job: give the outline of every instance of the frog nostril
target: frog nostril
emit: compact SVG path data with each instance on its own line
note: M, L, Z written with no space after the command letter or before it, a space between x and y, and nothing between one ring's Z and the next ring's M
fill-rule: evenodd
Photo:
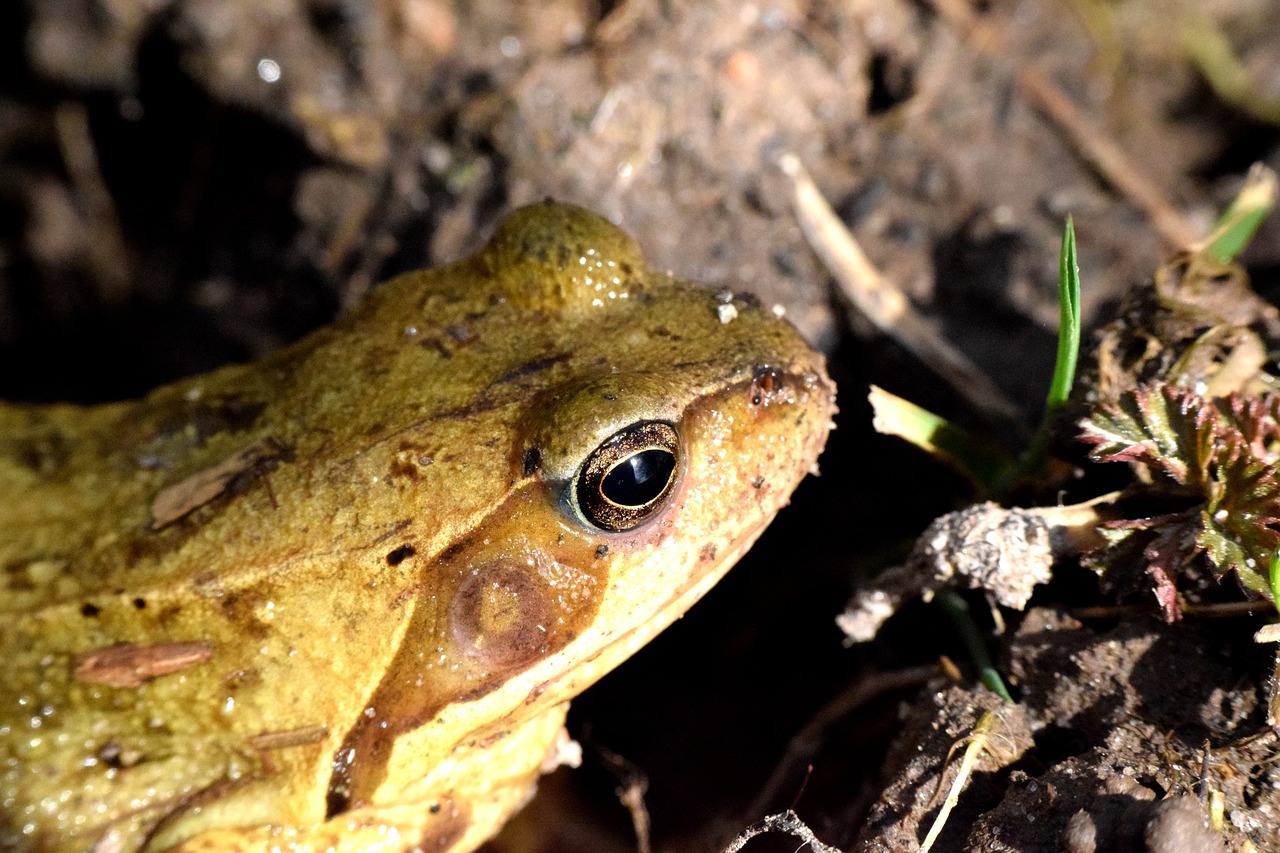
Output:
M753 380L751 388L751 402L753 406L767 405L771 403L784 401L787 396L785 376L776 369L767 365L762 365L755 368L753 372Z

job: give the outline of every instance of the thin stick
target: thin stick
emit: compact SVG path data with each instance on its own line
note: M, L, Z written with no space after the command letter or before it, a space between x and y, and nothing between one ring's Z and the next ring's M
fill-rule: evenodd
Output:
M129 259L116 207L100 168L96 146L91 133L87 111L81 104L66 102L56 108L53 115L58 145L74 191L91 229L89 253L105 302L121 302L129 295Z
M1023 67L1016 73L1019 86L1035 107L1066 132L1082 155L1100 176L1144 212L1160 235L1176 250L1188 249L1200 239L1199 230L1175 209L1158 186L1148 179L1114 141L1085 120L1079 108L1055 85L1036 69Z
M802 232L833 276L844 298L880 330L912 353L957 390L974 408L1004 423L1021 428L1019 409L989 377L921 318L904 294L880 274L824 198L795 154L785 153L779 159L779 166L792 180L795 192L794 203Z
M1066 132L1080 153L1102 178L1144 212L1156 230L1175 250L1189 249L1199 238L1199 230L1176 209L1157 185L1146 178L1135 164L1109 137L1086 121L1078 108L1055 84L1037 70L1027 66L1019 66L1016 76L1020 89L1037 109ZM1005 40L997 29L978 16L969 0L933 0L934 7L960 30L971 45L984 54L995 55L1003 49Z

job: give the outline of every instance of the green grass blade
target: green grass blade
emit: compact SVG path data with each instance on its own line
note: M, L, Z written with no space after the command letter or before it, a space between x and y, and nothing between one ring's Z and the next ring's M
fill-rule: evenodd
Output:
M967 602L954 588L944 587L935 592L935 599L944 609L952 619L972 660L977 668L981 682L1005 701L1012 704L1013 700L1006 687L987 650L985 639L974 622Z
M868 396L873 408L873 427L881 433L900 437L947 464L967 478L981 491L988 494L1004 479L1014 463L1012 457L996 447L920 406L873 385Z
M1068 215L1064 228L1060 258L1058 286L1060 313L1057 353L1054 370L1046 400L1043 418L1026 453L1022 459L1017 473L1019 477L1032 476L1048 462L1051 423L1054 417L1065 405L1073 385L1078 362L1081 332L1080 317L1080 279L1073 219Z
M1269 215L1276 203L1277 189L1277 177L1275 172L1260 163L1256 163L1250 170L1239 192L1219 219L1213 230L1197 248L1198 252L1205 254L1221 262L1231 262L1243 251L1264 219Z
M1060 257L1059 288L1060 321L1059 326L1057 355L1054 372L1046 402L1046 419L1062 407L1069 396L1074 380L1079 354L1081 330L1080 325L1080 279L1073 219L1068 215L1064 229Z
M1272 555L1269 567L1269 586L1274 606L1280 612L1280 550Z

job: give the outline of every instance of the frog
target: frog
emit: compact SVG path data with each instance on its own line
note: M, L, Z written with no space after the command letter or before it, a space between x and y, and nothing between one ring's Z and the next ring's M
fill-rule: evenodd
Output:
M568 701L640 648L708 591L752 544L818 461L832 423L836 395L822 359L779 314L747 296L720 293L649 268L636 241L607 220L580 207L547 201L511 212L480 251L460 261L388 280L337 322L254 362L177 380L135 400L101 405L0 403L0 658L0 848L58 851L473 850L528 801L542 774L573 758L564 723Z

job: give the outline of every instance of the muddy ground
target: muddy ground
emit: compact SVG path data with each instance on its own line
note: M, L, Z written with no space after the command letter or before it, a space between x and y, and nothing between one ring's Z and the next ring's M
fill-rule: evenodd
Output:
M808 481L754 552L686 619L575 703L572 732L586 747L586 767L547 778L536 801L493 844L493 851L636 850L631 817L614 795L621 782L643 778L655 850L716 850L763 815L793 807L824 842L848 850L914 850L938 810L930 800L947 752L997 700L979 685L949 622L928 604L908 604L872 643L847 647L834 621L854 587L900 559L929 520L972 499L966 482L897 440L873 434L864 392L874 382L1015 447L1038 418L1055 351L1057 243L1065 214L1075 215L1084 281L1084 322L1094 326L1186 236L1204 232L1256 159L1280 167L1280 3L1233 0L1204 9L1189 0L997 0L971 7L962 0L507 2L276 0L30 0L0 8L0 392L6 399L95 401L140 394L156 383L262 353L330 320L385 276L455 258L478 244L506 209L548 196L596 208L635 234L657 267L782 305L809 340L829 354L843 409L819 479ZM1117 611L1087 570L1064 564L1023 615L1009 610L991 644L1019 702L1001 709L1007 750L980 767L935 850L1280 850L1280 791L1264 705L1272 653L1251 641L1258 617L1163 623L1150 595L1135 594ZM1020 425L985 421L955 391L845 306L796 222L790 181L776 165L784 151L796 154L876 265L1019 406ZM1280 226L1265 227L1244 258L1261 293L1276 293ZM1082 137L1114 146L1132 183L1102 176ZM1223 792L1226 830L1203 835L1199 797ZM796 840L764 836L746 850L794 850ZM935 664L942 656L960 663L950 679ZM1232 583L1207 595L1240 598Z

